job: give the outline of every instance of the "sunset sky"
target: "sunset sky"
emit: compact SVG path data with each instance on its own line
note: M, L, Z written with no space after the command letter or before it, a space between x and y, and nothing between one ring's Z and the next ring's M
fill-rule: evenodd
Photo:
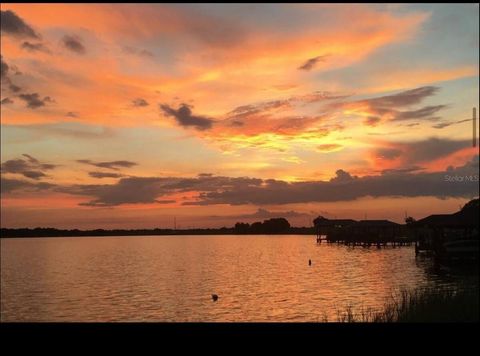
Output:
M309 226L313 217L387 219L401 223L406 213L420 219L428 214L453 212L478 194L478 147L472 147L472 107L479 107L479 4L344 4L1 4L1 227L114 228L172 228L174 216L180 228L232 226L237 221L250 222L283 216L296 226ZM450 181L447 177L466 177L477 174L477 181Z

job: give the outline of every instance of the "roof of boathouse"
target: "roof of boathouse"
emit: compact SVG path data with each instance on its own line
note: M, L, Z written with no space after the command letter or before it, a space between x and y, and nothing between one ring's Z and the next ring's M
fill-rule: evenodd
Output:
M388 220L360 220L353 225L353 227L397 227L402 225Z

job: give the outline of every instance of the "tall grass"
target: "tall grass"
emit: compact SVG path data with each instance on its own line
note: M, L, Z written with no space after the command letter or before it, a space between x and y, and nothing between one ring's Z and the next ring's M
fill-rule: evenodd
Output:
M465 287L454 290L450 289L428 288L414 290L412 291L404 290L397 296L393 295L386 300L383 310L379 311L374 311L370 309L362 309L358 312L354 312L352 307L348 306L342 311L337 311L337 322L446 322L479 322L479 290L478 286L472 286L470 287ZM322 321L327 322L328 318L324 315Z

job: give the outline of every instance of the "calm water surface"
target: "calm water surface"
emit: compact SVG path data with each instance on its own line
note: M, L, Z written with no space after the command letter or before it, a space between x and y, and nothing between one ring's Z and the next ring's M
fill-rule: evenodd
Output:
M313 236L164 236L1 239L1 321L322 321L325 315L331 320L337 318L337 312L349 305L355 309L370 308L381 309L387 297L403 288L455 283L447 275L441 276L430 272L429 261L415 258L414 249L409 247L378 249L323 244L318 247ZM211 293L219 294L218 302L212 302ZM310 258L313 266L307 265Z

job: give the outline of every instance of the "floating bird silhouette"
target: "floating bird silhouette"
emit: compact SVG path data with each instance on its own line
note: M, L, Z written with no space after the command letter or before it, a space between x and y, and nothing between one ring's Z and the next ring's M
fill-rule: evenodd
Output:
M309 259L309 266L311 266L312 262L311 263L311 259Z
M210 295L212 296L212 299L214 302L218 300L218 296L219 295L215 294Z

